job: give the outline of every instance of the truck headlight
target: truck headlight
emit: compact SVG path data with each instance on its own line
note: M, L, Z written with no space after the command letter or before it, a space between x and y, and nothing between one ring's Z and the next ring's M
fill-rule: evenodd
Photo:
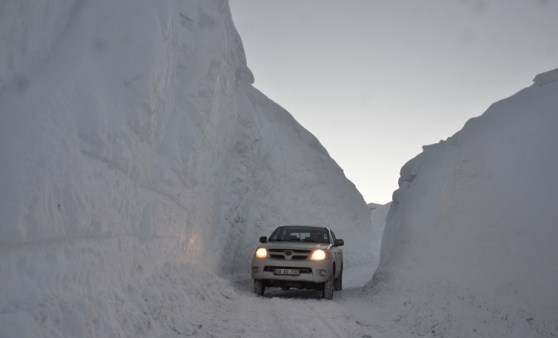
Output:
M266 248L258 248L255 254L256 257L259 258L267 258L268 255L267 250Z
M326 259L327 255L326 251L325 251L321 249L316 249L318 250L314 250L311 256L310 260L315 261L321 261L325 259Z

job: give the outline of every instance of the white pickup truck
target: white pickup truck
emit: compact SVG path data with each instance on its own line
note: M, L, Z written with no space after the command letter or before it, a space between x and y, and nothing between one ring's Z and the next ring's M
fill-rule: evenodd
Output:
M329 227L321 226L306 226L290 225L277 227L270 237L261 237L253 258L251 271L254 282L254 292L259 295L264 295L266 287L279 287L286 291L290 288L322 290L324 299L332 299L334 291L342 290L343 264L343 252L340 247L344 245L344 241L336 238L334 233Z

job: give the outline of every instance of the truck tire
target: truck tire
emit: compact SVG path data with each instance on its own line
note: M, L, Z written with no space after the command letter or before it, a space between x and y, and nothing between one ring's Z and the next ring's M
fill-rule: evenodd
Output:
M265 292L265 285L263 281L264 280L254 280L254 292L259 296L263 296Z
M334 289L335 291L339 291L342 290L342 286L343 272L343 268L341 268L341 271L339 277L334 280Z
M334 286L334 279L333 272L331 275L325 283L324 286L323 294L323 298L326 299L330 300L333 298Z

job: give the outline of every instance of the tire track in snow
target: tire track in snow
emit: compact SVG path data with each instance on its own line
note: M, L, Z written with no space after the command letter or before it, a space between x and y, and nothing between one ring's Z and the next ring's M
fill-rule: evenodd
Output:
M289 291L269 290L264 297L258 297L252 292L249 279L232 282L191 264L176 266L167 266L135 288L140 298L135 298L143 310L144 327L138 327L137 336L194 337L297 337L319 338L350 337L364 338L373 337L396 337L385 334L383 320L389 320L384 316L380 316L381 312L377 305L361 300L363 294L357 289L350 289L335 293L333 301L322 299L320 291L293 290ZM139 321L135 320L136 324L141 325Z

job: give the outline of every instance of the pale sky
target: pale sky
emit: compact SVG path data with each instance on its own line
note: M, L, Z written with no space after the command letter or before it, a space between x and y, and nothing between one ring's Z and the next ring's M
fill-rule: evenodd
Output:
M396 189L400 168L409 160L421 152L423 145L436 143L460 130L469 118L480 115L493 103L505 98L530 85L535 75L558 67L558 0L259 0L230 0L234 21L243 41L249 67L255 75L255 87L286 109L307 129L316 136L360 191L367 202L387 203Z

